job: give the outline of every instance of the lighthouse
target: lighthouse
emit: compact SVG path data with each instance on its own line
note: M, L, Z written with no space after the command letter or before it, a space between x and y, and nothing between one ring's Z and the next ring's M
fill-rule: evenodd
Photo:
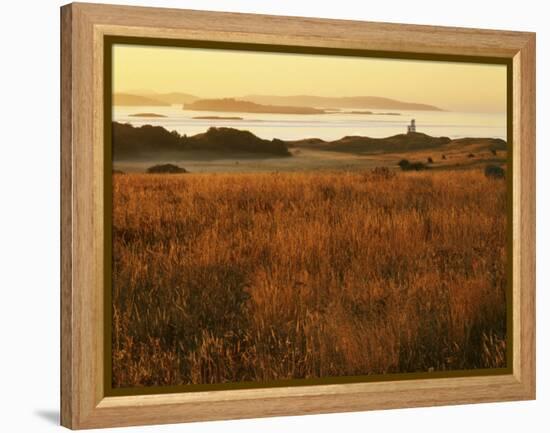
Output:
M416 132L416 128L415 119L412 119L410 125L407 126L407 133L409 134L414 133Z

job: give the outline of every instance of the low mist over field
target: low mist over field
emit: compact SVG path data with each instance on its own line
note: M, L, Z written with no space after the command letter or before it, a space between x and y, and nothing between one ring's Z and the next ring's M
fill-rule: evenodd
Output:
M437 170L481 167L486 164L505 164L507 156L507 143L503 139L483 138L467 138L451 140L447 137L432 137L424 133L401 134L381 139L357 136L349 136L333 141L312 138L297 140L262 139L247 131L230 128L210 128L204 133L191 136L183 136L174 131L170 132L164 128L147 125L136 127L126 124L113 123L113 147L114 169L127 172L145 172L152 163L171 163L182 166L192 172L245 172L268 171L292 171L326 169L354 170L371 169L378 166L399 169L398 162L404 159L425 163L426 168Z

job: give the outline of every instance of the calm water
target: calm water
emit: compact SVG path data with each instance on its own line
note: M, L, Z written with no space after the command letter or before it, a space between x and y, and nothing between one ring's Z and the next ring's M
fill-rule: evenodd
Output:
M114 121L130 123L136 126L147 124L162 126L171 131L175 130L182 134L192 135L204 132L211 126L228 127L250 131L261 138L268 139L278 138L285 140L308 138L320 138L326 140L335 140L348 135L357 135L373 137L385 137L406 132L406 126L412 118L416 119L417 131L434 136L447 136L451 138L472 137L490 137L506 139L506 115L502 113L470 113L391 110L402 114L398 116L349 114L336 113L332 114L304 115L267 114L257 113L233 113L185 110L179 105L164 107L134 106L135 107L118 106L114 107ZM241 116L244 120L208 119L192 119L196 116ZM130 117L136 113L154 113L168 116L161 118L152 118ZM390 110L367 109L363 109L375 112L385 112ZM341 111L352 111L350 108Z

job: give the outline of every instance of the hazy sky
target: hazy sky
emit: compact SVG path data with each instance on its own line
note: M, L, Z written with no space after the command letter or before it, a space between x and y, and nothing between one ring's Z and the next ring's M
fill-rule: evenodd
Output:
M151 47L132 45L116 45L113 49L113 92L145 91L162 92L186 92L204 98L237 97L249 94L292 95L302 94L326 96L380 96L411 102L431 104L453 111L479 111L506 112L506 66L495 65L349 57L249 52L183 48Z

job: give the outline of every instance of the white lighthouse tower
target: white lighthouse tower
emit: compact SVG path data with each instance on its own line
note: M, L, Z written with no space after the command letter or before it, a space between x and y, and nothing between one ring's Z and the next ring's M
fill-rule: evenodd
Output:
M416 128L415 119L412 119L410 125L407 126L407 132L408 134L417 132L416 131Z

